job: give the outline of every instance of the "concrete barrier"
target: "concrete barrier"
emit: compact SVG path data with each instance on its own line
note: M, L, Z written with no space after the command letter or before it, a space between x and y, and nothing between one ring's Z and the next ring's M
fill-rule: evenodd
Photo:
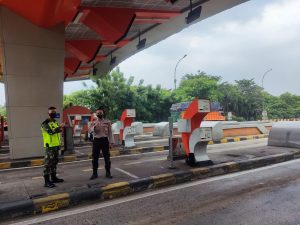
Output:
M112 124L112 130L114 134L120 134L120 130L117 122L116 122Z
M206 128L211 128L212 130L212 141L220 141L224 136L223 128L222 124L223 125L222 121L202 121L201 126L201 127Z
M278 122L274 124L270 132L268 141L268 145L270 146L287 147L296 148L300 148L300 122L298 121L287 121L283 122Z
M155 124L153 131L153 136L165 137L169 137L170 136L169 127L169 123L167 122L162 122Z
M222 127L224 134L225 137L245 136L252 135L264 134L268 134L270 129L271 128L273 123L270 122L254 121L239 122L235 121L222 121Z
M142 135L143 133L143 123L141 122L134 122L130 125L136 130L136 135Z
M146 133L153 133L154 128L156 124L157 123L143 123L143 132Z
M240 122L234 121L202 121L201 127L206 128L212 128L212 138L214 142L219 141L225 137L229 137L248 136L253 135L268 134L271 128L273 123L269 122L255 121ZM154 125L153 136L156 136L164 138L169 136L169 126L168 122L161 122ZM178 125L177 123L174 123L174 131L177 131Z

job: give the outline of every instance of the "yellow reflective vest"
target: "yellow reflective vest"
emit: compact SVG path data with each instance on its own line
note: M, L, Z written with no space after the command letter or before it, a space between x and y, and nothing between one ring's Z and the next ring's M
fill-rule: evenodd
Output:
M42 135L43 137L44 147L57 147L61 145L61 141L60 134L61 130L57 121L56 120L52 120L48 119L44 121L41 126Z

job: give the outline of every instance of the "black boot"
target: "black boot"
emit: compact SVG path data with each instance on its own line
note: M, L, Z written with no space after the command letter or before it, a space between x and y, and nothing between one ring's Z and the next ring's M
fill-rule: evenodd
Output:
M97 173L93 173L91 177L90 176L90 180L94 180L94 179L98 178L98 174Z
M111 179L112 177L111 173L110 172L111 164L110 159L109 161L105 163L106 177L107 178Z
M113 178L110 172L110 170L106 170L106 178L110 178L109 179Z
M51 173L51 179L52 183L60 183L64 182L64 180L59 178L57 178L56 173Z
M94 180L94 179L98 178L98 172L97 174L98 170L99 169L93 169L93 173L91 177L90 176L90 180Z
M44 178L45 182L44 187L52 188L56 187L55 184L53 184L50 180L50 176L48 175L44 175Z

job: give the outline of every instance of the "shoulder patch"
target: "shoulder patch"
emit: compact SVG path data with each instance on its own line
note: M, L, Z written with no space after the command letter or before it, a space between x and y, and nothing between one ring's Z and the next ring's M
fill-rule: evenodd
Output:
M49 122L49 118L46 119L46 120L41 123L43 124L48 124Z

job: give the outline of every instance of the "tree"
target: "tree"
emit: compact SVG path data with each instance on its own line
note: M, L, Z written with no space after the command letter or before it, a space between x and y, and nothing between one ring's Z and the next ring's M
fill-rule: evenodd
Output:
M204 72L202 72L198 71L198 74L188 74L183 77L178 88L175 92L178 99L182 101L190 101L196 98L203 99L208 99L212 101L214 101L218 100L218 83L221 79L220 77L216 76L208 75Z
M126 79L121 71L118 68L100 79L99 78L92 80L96 83L97 87L89 90L78 91L64 97L64 107L68 107L70 104L83 106L89 108L94 111L99 107L106 109L106 115L114 121L118 120L123 110L129 108L136 108L136 120L146 122L153 122L166 121L170 114L169 110L171 106L175 102L175 95L170 91L157 86L154 88L150 85L144 87L143 83L142 79L137 86L133 85L134 79L133 77Z
M118 120L123 110L127 108L136 108L136 120L144 122L155 122L166 121L170 114L169 110L172 104L177 102L190 101L196 98L203 99L208 99L212 101L219 101L223 107L225 113L232 112L236 119L241 120L256 120L261 118L264 102L270 118L291 118L300 117L300 96L293 95L289 93L285 93L278 97L263 91L261 87L256 84L253 79L246 79L238 80L233 84L226 82L221 82L221 77L210 75L200 71L196 74L188 74L183 77L177 90L166 90L159 85L155 87L148 85L144 85L144 80L139 80L138 85L134 85L134 77L125 78L123 73L118 68L104 77L94 79L96 86L89 89L75 92L64 96L64 108L69 107L70 104L83 106L89 108L94 111L99 107L104 108L108 117L114 121Z
M268 113L269 118L299 118L300 116L300 96L293 95L289 93L284 93L278 97L267 94L265 95L266 105L266 106Z
M262 88L256 84L255 83L253 79L247 80L248 79L244 79L242 80L238 80L236 81L237 87L242 99L241 104L242 104L240 108L239 115L242 116L248 120L255 120L259 118L261 114L262 110L263 101Z
M222 82L218 87L219 95L218 99L221 105L223 106L224 112L226 114L229 112L234 112L235 115L241 116L239 112L241 111L242 103L242 98L238 89L236 85L230 84L227 82Z
M0 106L0 115L4 117L5 121L7 117L7 114L6 107L4 106Z

